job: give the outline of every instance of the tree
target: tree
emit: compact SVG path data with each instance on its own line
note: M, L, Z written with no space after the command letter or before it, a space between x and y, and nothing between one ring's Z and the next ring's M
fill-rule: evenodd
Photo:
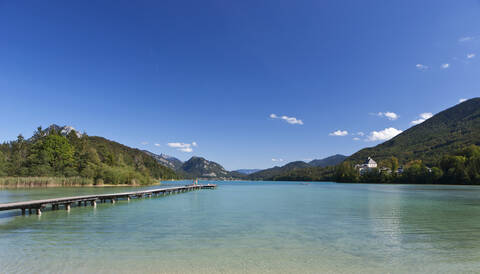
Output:
M392 155L389 159L390 167L393 174L396 174L397 169L398 171L399 166L399 162L397 158L393 156Z
M35 132L34 130L34 133L31 139L34 143L37 139L38 140L42 138L45 137L46 133L47 132L43 131L41 126L39 126Z
M27 144L23 136L21 134L17 136L17 140L10 143L11 151L10 155L10 159L7 173L12 176L24 176L28 174L28 169L24 165L26 161L27 149Z
M354 182L358 181L358 172L349 161L345 161L343 162L337 166L334 177L337 181L342 182Z
M430 172L428 180L428 183L432 184L435 183L439 183L441 179L443 176L443 172L440 168L436 167L433 167Z
M420 160L415 160L408 163L407 163L405 167L406 167L403 174L402 173L403 180L406 180L406 182L411 183L421 184L428 183L429 171L422 161Z
M470 179L466 171L465 164L467 159L463 156L445 155L441 160L439 165L442 170L444 174L443 181L444 183L455 184L466 184L470 183Z
M37 171L39 167L45 168L48 165L56 175L62 175L66 171L72 172L70 171L74 166L74 149L73 147L64 136L53 134L49 134L49 135L36 142L31 149L31 154L29 158L32 170ZM46 174L38 174L42 176Z
M6 157L2 151L0 151L0 176L5 176L7 173L7 161Z

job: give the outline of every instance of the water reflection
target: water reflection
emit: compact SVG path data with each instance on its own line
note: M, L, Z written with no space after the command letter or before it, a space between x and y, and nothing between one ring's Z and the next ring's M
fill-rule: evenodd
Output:
M12 272L120 272L156 272L160 269L170 272L258 272L300 272L309 273L339 271L350 272L473 272L480 267L480 219L478 198L480 189L475 187L334 184L330 183L313 183L307 186L296 183L222 183L217 190L194 191L182 194L119 202L114 205L107 203L92 207L74 207L70 213L63 210L47 211L39 218L34 215L20 216L10 213L0 220L0 268ZM48 195L71 194L70 189L56 190L23 191L23 199ZM2 199L20 199L22 191L16 190L12 194L0 192ZM40 255L48 251L48 256Z

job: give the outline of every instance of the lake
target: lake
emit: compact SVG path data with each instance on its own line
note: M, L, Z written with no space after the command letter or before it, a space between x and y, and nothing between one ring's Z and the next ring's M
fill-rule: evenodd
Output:
M73 207L71 212L46 210L41 216L31 215L21 216L18 211L0 213L0 273L28 272L33 273L132 273L307 273L330 272L380 273L391 272L477 272L480 268L480 187L470 186L390 185L279 182L218 182L218 189L195 191L174 195L100 204L96 207ZM122 192L133 188L110 187L106 188L55 188L0 190L0 203L96 193Z

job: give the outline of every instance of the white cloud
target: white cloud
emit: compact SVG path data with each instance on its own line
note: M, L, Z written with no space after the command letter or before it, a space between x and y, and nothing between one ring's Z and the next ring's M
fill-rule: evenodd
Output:
M285 121L290 124L296 124L303 125L303 121L294 117L289 117L284 115L282 116L278 116L275 114L270 114L270 116L269 117L273 119L281 119Z
M303 121L294 117L283 116L280 118L284 120L288 123L293 124L298 124L303 125Z
M419 116L420 118L411 122L412 125L416 125L422 123L426 120L432 117L433 115L434 114L428 112L426 113L421 113Z
M193 150L192 146L196 147L197 145L197 143L196 142L188 143L174 142L170 142L172 143L167 143L168 146L174 148L175 148L180 151L185 152L193 152Z
M362 136L366 135L363 133L365 132L357 132L357 135Z
M433 117L433 114L428 112L427 113L423 113L419 115L421 118L425 119L425 120L430 118Z
M190 147L191 145L191 144L176 142L170 142L172 143L167 143L168 146L174 148L179 148Z
M147 145L149 143L146 141L141 142L142 145Z
M426 65L421 64L417 64L416 67L417 69L423 71L428 69L430 68Z
M154 146L160 147L161 145L159 143L155 143Z
M471 36L466 36L464 37L459 38L459 42L466 42L471 41L475 38Z
M348 135L348 131L344 130L339 130L335 131L329 134L329 136L344 136Z
M272 158L272 161L275 162L283 162L284 160L280 158Z
M474 53L469 53L471 54L467 54L467 59L472 59L476 57L476 54Z
M464 98L460 98L462 99L459 99L459 103L461 103L466 101L468 100Z
M189 153L193 151L194 150L190 147L187 147L183 148L179 148L178 150L180 151Z
M358 141L361 139L358 137L354 137L353 140Z
M399 118L399 115L393 112L388 112L389 111L385 112L379 112L376 114L374 114L380 117L384 117L390 120L395 120Z
M390 139L401 133L402 131L392 127L388 128L383 129L385 130L377 131L372 131L367 137L366 141L385 141Z
M444 64L442 64L441 67L442 69L446 69L450 67L450 64L446 63Z

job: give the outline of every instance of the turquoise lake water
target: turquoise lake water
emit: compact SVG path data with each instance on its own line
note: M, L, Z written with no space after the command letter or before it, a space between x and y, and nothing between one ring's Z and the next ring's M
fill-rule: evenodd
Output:
M359 273L432 272L439 273L478 272L480 268L480 188L471 186L384 185L320 183L220 182L216 190L202 190L168 196L101 204L96 207L73 207L71 212L46 210L41 216L32 215L21 216L18 211L0 213L0 273L7 273L272 273L309 273L328 272ZM119 192L133 188L59 188L8 190L0 190L0 203L86 194Z

